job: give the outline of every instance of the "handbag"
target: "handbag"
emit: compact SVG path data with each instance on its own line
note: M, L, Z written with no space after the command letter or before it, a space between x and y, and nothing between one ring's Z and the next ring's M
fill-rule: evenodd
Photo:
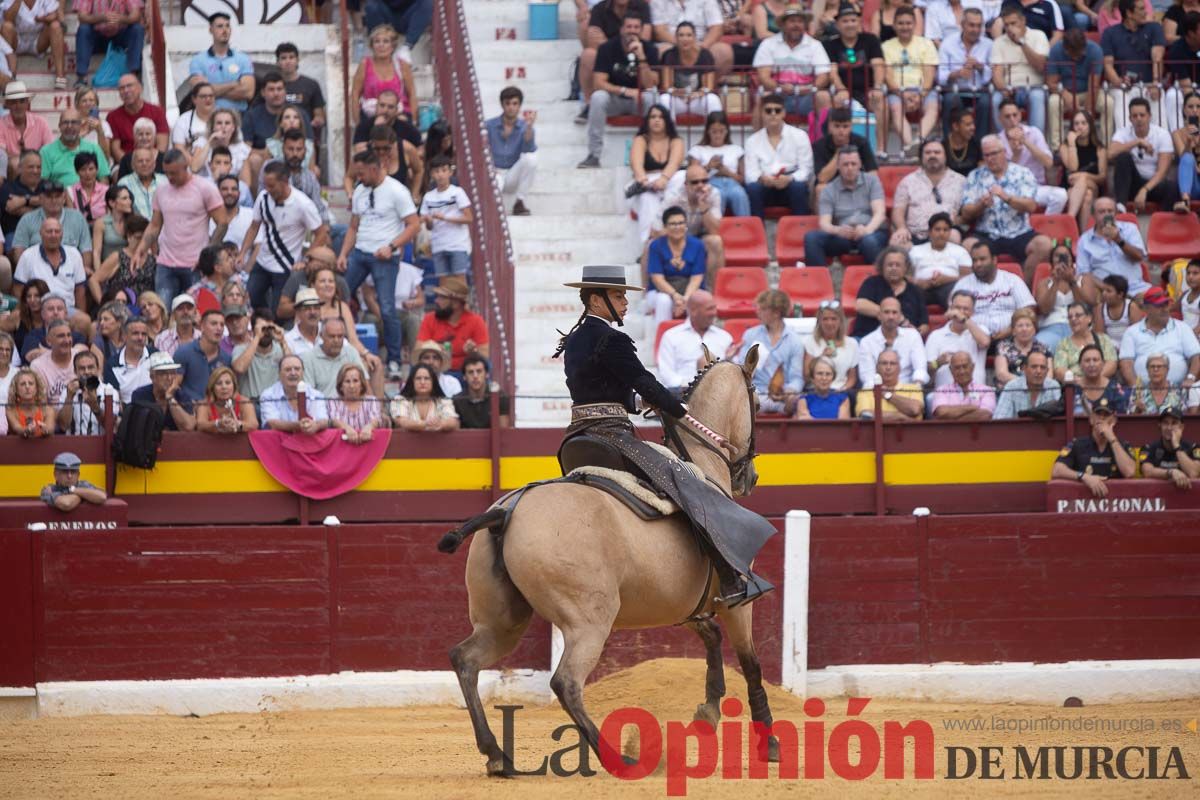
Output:
M94 88L111 88L117 86L121 75L125 72L126 58L125 50L110 43L104 59L93 77L92 84Z

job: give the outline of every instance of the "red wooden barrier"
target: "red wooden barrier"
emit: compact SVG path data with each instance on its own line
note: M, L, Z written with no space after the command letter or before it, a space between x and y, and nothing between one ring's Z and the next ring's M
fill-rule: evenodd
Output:
M28 687L34 685L34 582L32 538L25 530L0 531L0 687Z

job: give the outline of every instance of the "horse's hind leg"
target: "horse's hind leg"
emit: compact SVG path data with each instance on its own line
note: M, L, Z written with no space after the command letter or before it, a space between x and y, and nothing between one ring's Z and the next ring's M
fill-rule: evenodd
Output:
M513 766L506 758L489 726L478 688L479 671L490 666L514 650L532 618L532 608L494 558L495 541L486 532L472 544L467 567L470 618L474 628L473 633L451 650L450 659L457 674L473 727L478 749L487 759L487 770L490 775L510 774Z
M693 719L707 721L715 728L720 719L720 703L726 691L723 658L721 647L722 636L719 625L710 618L686 624L701 638L705 645L707 670L706 677L706 693L705 702L697 708Z
M773 718L765 689L763 688L761 667L754 645L752 633L752 606L742 605L731 609L725 608L718 612L729 636L747 684L747 695L750 707L752 721L763 724L769 730L773 723ZM768 738L768 760L774 762L779 761L779 750L778 741L773 735Z
M587 713L583 703L583 687L588 676L598 661L611 629L610 625L593 624L585 626L575 626L563 628L564 649L559 665L551 679L550 685L564 709L579 728L584 738L595 753L603 759L598 730ZM620 742L612 743L618 750Z

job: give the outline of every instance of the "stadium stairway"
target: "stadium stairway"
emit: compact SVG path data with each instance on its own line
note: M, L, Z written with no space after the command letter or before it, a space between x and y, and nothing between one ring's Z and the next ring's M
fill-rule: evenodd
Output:
M76 64L74 51L75 35L79 22L76 14L68 13L66 20L66 46L65 67L69 88L57 91L54 87L55 76L49 51L39 56L21 55L17 57L17 79L23 81L32 93L31 110L47 120L52 131L57 134L59 117L62 111L72 107L74 102L75 68ZM117 91L114 87L109 89L96 89L101 119L111 110L121 104ZM94 56L89 74L94 74L105 54L101 52Z
M489 0L472 3L468 10L469 32L486 117L500 114L499 92L507 85L519 86L525 96L525 110L537 111L538 175L527 202L532 216L507 218L514 248L516 297L517 417L522 426L563 425L568 419L569 402L563 381L561 361L551 359L560 330L567 330L576 320L580 310L577 291L561 286L566 281L577 280L582 264L600 262L627 264L630 279L640 281L639 248L622 187L631 179L624 157L632 129L607 134L601 169L581 170L575 166L586 154L585 129L572 123L580 105L568 100L571 66L579 51L572 3L559 3L559 40L529 40L528 6L525 0ZM636 296L625 330L638 341L644 362L653 364L651 320L642 314ZM506 196L506 211L511 212L513 197Z

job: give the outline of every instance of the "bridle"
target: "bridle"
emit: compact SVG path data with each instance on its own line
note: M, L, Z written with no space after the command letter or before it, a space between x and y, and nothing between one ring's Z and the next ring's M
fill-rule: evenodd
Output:
M751 432L745 451L736 459L731 458L721 447L699 432L686 425L679 425L675 420L664 414L659 414L664 431L663 443L673 445L682 459L689 462L693 460L678 432L682 430L690 434L695 440L714 453L724 462L730 471L731 485L736 486L740 484L745 489L745 474L756 455L756 428L755 424L756 410L754 388L750 378L739 368L743 378L749 404L751 417ZM681 401L686 402L706 376L723 359L715 359L702 369L682 393ZM728 442L732 440L727 436L722 436Z

